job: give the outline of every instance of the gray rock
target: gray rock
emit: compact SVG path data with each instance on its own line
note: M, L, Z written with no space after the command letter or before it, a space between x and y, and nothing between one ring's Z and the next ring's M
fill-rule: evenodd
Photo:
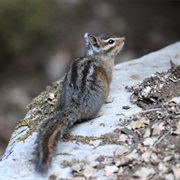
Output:
M112 101L104 105L102 108L103 115L95 119L77 125L69 131L75 136L81 136L85 139L88 139L89 143L85 143L81 140L64 142L60 139L57 150L57 154L53 159L52 166L47 176L43 176L36 173L34 169L33 157L33 153L35 145L34 143L36 138L37 133L33 132L25 141L16 141L19 136L27 132L27 127L22 127L14 131L11 138L8 146L0 162L0 179L9 179L7 180L16 179L20 180L23 179L37 179L41 180L50 178L49 176L53 177L71 179L73 178L72 170L73 163L81 161L88 165L86 169L94 177L98 179L109 179L111 176L106 177L102 170L96 172L92 174L92 167L101 163L96 158L103 157L109 157L113 156L119 145L112 141L111 135L115 134L115 130L123 128L121 121L124 121L129 116L142 110L138 107L130 103L129 98L131 94L125 90L125 86L132 86L138 84L145 78L157 72L167 71L170 67L170 60L177 64L180 64L180 41L167 47L134 60L116 65L112 84L111 85L111 91L109 96ZM121 108L124 106L130 106L128 110ZM30 118L30 114L29 112L25 118ZM104 142L105 138L108 139L110 136L109 141ZM70 165L64 166L65 162Z

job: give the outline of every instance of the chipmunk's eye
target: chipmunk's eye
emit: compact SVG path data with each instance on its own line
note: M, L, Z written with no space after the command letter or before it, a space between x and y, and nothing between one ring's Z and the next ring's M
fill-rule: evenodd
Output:
M114 40L110 39L108 42L108 44L112 45L114 42Z

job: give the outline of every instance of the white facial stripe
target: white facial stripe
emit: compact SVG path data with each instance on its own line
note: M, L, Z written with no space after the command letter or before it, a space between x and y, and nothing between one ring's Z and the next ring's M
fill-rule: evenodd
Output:
M106 42L106 43L111 39L115 41L119 39L120 38L109 38L105 40L103 39L102 41Z
M106 45L103 49L105 51L106 51L111 47L115 45L116 44L108 45L110 44Z

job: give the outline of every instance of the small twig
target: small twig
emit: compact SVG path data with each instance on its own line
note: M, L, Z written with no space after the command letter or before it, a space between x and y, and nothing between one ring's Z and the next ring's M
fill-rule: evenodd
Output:
M166 133L161 136L153 145L155 147L168 135L172 133L172 129L169 129Z
M155 111L159 111L163 109L161 108L152 108L154 109L150 109L143 111L141 111L140 114L143 113L141 114L146 113Z
M132 147L131 145L131 148L127 151L129 152L127 152L123 155L127 155L130 154L135 148L136 150L139 142L140 142L139 139L138 134L136 133L132 130L126 127L123 127L125 128L121 129L122 132L128 135L129 135L133 136L133 139L135 143Z

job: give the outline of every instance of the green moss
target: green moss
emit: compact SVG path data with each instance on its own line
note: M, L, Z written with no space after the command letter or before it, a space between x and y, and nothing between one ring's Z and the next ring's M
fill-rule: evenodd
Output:
M35 98L34 98L30 104L28 106L29 109L33 109L31 108L42 105L46 102L44 101L47 101L48 97L48 92L45 91L43 92Z
M42 119L41 118L38 120L34 121L30 119L26 119L20 120L15 129L17 129L21 127L28 127L28 131L23 135L22 135L16 139L17 142L22 141L23 141L31 135L36 129L38 125ZM24 130L22 131L21 132L17 134L17 136L23 132Z
M17 134L14 138L15 138L15 141L23 141L27 138L34 132L36 131L38 126L41 121L57 112L58 111L57 106L57 101L54 100L57 100L58 99L61 86L62 79L53 83L52 86L48 86L46 91L43 92L32 100L32 101L28 106L28 107L30 111L28 113L29 118L25 118L20 120L16 126L15 129L15 131L22 127L27 127L27 129L24 129ZM25 134L21 135L24 131L28 131ZM50 94L52 95L53 93L53 98L51 97L50 99ZM20 136L17 138L15 137ZM56 102L55 104L54 101Z

